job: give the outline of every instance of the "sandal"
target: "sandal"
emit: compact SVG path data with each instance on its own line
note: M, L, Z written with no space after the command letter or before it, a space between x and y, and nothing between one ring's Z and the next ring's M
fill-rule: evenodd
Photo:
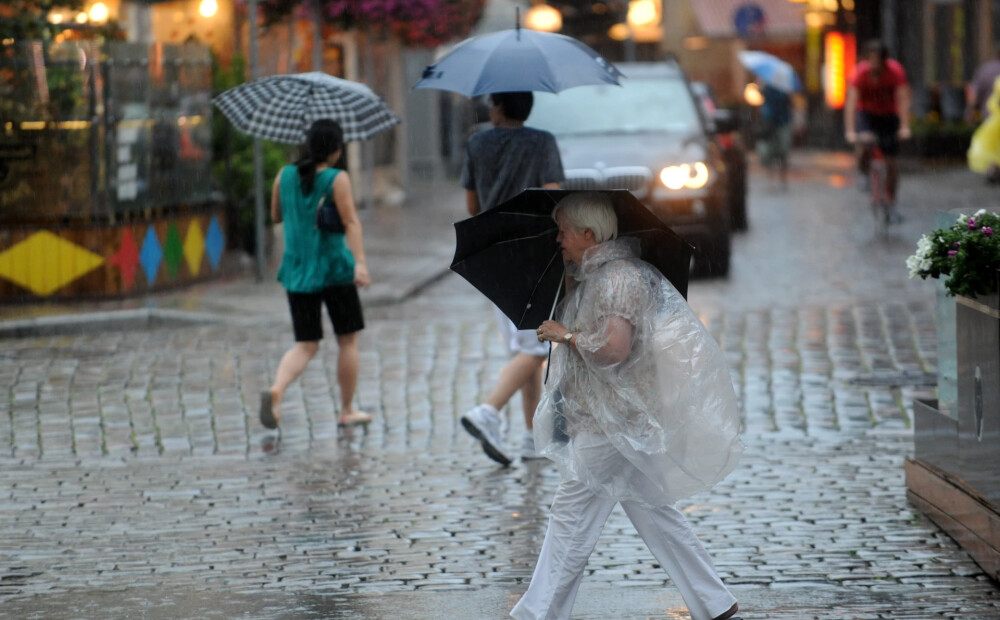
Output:
M373 419L372 415L364 412L355 410L352 414L342 417L338 419L338 427L350 427L369 424Z
M274 411L273 393L269 390L261 391L261 400L259 416L261 423L265 428L272 429L277 429L279 421Z

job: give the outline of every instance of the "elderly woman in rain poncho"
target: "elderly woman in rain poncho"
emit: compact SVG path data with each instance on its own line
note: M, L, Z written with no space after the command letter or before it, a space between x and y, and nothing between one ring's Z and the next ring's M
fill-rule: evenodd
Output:
M606 194L581 192L569 195L558 203L553 213L559 229L559 241L571 284L557 311L557 320L545 321L537 330L539 340L560 343L552 355L552 372L534 419L535 443L541 454L556 462L563 477L552 505L547 533L528 589L510 614L517 619L569 618L587 561L613 508L619 502L645 543L679 589L694 620L736 619L737 602L716 573L709 556L682 514L672 506L678 500L713 487L735 467L741 453L738 410L724 354L678 292L658 270L638 258L638 239L617 237L617 220L610 198Z

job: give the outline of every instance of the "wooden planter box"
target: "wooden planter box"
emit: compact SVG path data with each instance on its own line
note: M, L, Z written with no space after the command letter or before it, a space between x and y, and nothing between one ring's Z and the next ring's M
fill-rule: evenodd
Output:
M1000 580L1000 296L993 294L975 299L956 297L957 381L957 419L939 410L936 401L918 401L914 403L915 425L914 459L907 459L905 470L909 499L965 548L980 566L995 579Z

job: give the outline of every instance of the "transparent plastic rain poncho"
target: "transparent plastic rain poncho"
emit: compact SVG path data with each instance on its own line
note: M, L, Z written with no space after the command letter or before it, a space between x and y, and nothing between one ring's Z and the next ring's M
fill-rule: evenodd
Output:
M627 237L602 243L587 250L580 266L572 264L567 269L574 283L557 309L556 319L576 334L573 349L559 345L552 353L550 373L533 424L537 450L557 463L564 478L579 480L599 495L661 507L713 487L735 467L743 450L739 437L740 419L728 367L722 351L683 298L657 269L638 259L638 241ZM615 342L626 343L611 355Z

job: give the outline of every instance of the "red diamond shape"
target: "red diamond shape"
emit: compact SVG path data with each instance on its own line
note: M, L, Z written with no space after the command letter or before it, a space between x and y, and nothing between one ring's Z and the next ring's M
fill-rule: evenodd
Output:
M126 227L123 230L121 242L119 249L115 254L108 259L108 262L119 267L122 274L124 290L128 290L132 287L139 262L138 257L138 250L131 229Z

